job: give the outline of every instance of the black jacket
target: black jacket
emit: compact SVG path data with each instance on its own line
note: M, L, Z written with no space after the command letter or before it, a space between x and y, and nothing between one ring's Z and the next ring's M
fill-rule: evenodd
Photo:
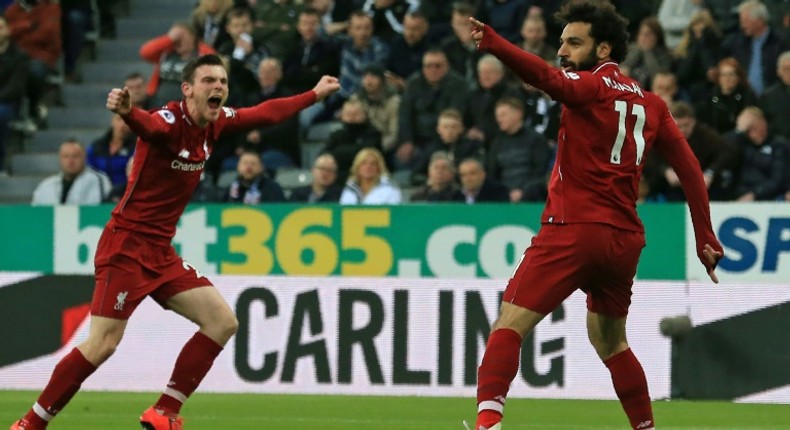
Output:
M289 202L318 203L336 203L339 201L342 190L342 188L335 184L333 184L326 190L324 194L317 198L313 197L311 202L312 188L311 184L295 188L291 192L289 199Z

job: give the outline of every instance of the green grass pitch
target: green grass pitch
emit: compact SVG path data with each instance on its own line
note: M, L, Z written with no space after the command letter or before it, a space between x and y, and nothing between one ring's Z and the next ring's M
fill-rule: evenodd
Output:
M474 418L475 402L470 398L268 395L242 394L215 394L197 392L182 410L186 430L247 429L329 430L462 430L461 420ZM790 405L742 404L719 402L662 401L653 403L659 430L677 429L692 430L712 429L747 430L790 429ZM536 429L579 430L628 429L628 424L618 402L612 401L509 399L503 428L507 430ZM80 392L49 428L53 430L139 429L136 417L158 397L157 393ZM0 429L4 429L31 406L38 393L27 391L0 391Z

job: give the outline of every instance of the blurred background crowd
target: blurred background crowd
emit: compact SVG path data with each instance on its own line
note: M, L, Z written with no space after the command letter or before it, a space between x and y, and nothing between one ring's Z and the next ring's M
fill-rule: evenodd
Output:
M128 86L136 105L149 110L181 97L180 74L186 63L201 54L216 53L226 59L230 83L229 106L243 107L309 90L323 74L338 76L343 89L332 97L275 126L222 137L208 162L194 201L253 204L284 201L353 204L396 204L408 202L543 202L554 157L561 107L540 91L523 84L494 57L477 51L470 35L470 15L490 24L499 34L554 65L562 27L552 18L562 2L534 0L421 1L417 0L98 0L0 0L0 201L40 204L95 204L120 200L133 158L135 137L121 119L102 111L107 91L114 86ZM786 0L663 0L643 1L611 0L630 22L631 45L621 70L664 99L702 167L712 201L790 201L790 2ZM645 159L639 201L684 201L677 176L657 154Z

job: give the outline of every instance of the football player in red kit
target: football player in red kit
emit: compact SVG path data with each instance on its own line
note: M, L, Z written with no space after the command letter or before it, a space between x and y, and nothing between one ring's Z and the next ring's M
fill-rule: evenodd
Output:
M500 430L508 388L517 374L522 339L548 314L578 288L586 293L588 336L595 350L610 372L614 387L633 429L647 430L655 427L647 384L643 369L629 347L625 333L626 319L631 299L631 290L641 250L645 244L643 225L635 212L639 181L646 152L655 147L677 172L688 200L696 238L697 254L714 282L718 282L714 270L723 250L712 230L707 192L699 164L662 100L619 71L618 63L626 56L626 22L607 1L575 1L566 3L556 16L565 24L558 52L561 62L561 69L552 68L541 58L521 50L498 35L488 26L472 18L472 35L480 50L488 51L500 59L527 83L542 90L563 104L556 161L551 175L548 200L541 218L542 227L532 241L505 290L499 316L492 329L478 373L478 414L475 430Z
M108 95L106 107L121 116L139 138L129 185L100 237L95 257L95 287L91 308L91 322L88 338L59 361L44 391L25 416L11 426L12 430L43 429L70 400L85 379L113 354L123 335L128 319L144 298L149 295L164 308L172 310L197 324L200 328L181 350L170 379L158 401L139 418L143 428L155 430L182 430L182 419L178 416L181 406L195 390L228 340L235 334L238 323L231 309L206 277L177 255L171 243L176 231L176 225L200 179L201 174L215 142L222 133L256 128L277 123L337 91L340 85L335 77L323 76L313 90L291 97L271 100L249 108L235 109L222 106L228 97L228 76L222 60L214 55L205 55L189 63L182 73L182 100L171 102L160 109L147 112L132 106L128 89L113 89Z

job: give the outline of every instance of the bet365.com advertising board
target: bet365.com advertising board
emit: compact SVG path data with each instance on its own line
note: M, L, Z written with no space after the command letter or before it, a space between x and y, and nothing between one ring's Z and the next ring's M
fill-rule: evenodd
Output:
M205 274L252 275L378 276L507 279L538 227L543 205L451 205L409 205L386 207L307 206L301 205L213 205L189 207L181 219L174 242L184 259ZM103 227L109 219L111 207L54 207L0 206L0 238L10 246L0 247L0 271L28 271L63 274L89 274L93 272L93 254ZM648 241L637 275L641 279L683 280L685 273L683 235L683 207L674 205L644 207L641 214L647 227Z

